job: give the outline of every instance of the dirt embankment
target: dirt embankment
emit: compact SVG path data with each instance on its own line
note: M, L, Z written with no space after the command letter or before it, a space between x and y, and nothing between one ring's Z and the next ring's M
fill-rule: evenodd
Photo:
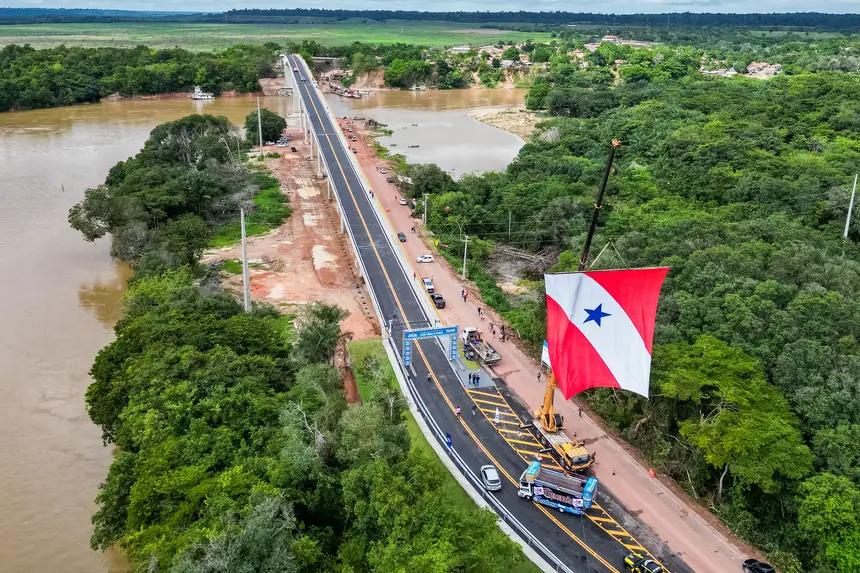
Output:
M527 141L529 140L535 129L536 124L541 120L536 114L517 108L506 108L502 109L495 108L491 109L478 109L469 111L467 115L481 122L517 135Z
M377 90L385 88L384 77L384 69L378 69L360 74L350 88L357 89L372 89Z
M291 153L289 148L263 147L266 153L278 152L282 157L265 159L265 164L281 182L281 189L288 197L292 213L285 223L266 235L249 238L247 247L250 266L251 298L277 306L282 313L294 313L302 304L317 301L335 304L351 313L342 323L342 328L356 339L378 336L380 332L370 299L353 262L354 256L345 234L340 234L340 223L333 203L328 200L326 180L316 178L316 161L309 158L307 146L301 142L300 131L293 134L297 153ZM207 251L203 257L203 263L228 260L240 260L241 252L239 244L221 249ZM243 277L222 271L225 287L240 295Z

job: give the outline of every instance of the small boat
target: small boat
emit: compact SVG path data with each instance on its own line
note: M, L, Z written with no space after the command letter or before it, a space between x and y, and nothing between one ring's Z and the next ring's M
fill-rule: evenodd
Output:
M210 92L203 92L201 88L198 84L194 89L190 97L194 100L211 100L215 98L214 94Z

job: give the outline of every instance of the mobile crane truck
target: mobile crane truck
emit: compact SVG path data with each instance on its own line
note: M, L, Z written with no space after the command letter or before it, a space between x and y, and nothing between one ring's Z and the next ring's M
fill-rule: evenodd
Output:
M532 428L536 430L538 440L546 447L540 453L554 453L559 460L562 467L573 472L583 472L592 466L594 462L594 456L584 447L583 443L568 437L563 431L563 417L554 411L553 399L556 381L551 368L547 368L545 395L543 405L534 412L535 418L532 422L521 426L522 429Z

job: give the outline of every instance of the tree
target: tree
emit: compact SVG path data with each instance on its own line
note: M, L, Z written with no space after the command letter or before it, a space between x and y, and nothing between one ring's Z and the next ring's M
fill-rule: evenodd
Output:
M739 487L748 487L754 485L769 493L777 492L780 487L779 475L795 479L808 475L812 468L812 457L797 428L797 421L790 411L784 398L765 381L760 366L741 352L712 337L702 336L692 345L671 345L659 348L655 357L655 379L659 381L661 394L666 397L682 401L690 401L697 405L698 414L680 423L680 433L692 444L701 449L709 463L722 471L718 485L718 500L722 495L726 475L730 473Z
M520 54L519 50L514 46L509 46L502 54L502 60L511 60L518 61Z
M860 491L846 478L824 473L807 480L803 483L799 497L798 524L800 530L811 544L814 551L814 561L829 570L839 573L855 571L860 567Z
M551 48L547 46L540 46L534 50L530 57L530 61L534 63L538 63L549 62L551 57L555 55L555 51Z
M286 120L278 114L264 108L260 108L260 122L262 129L263 141L277 141L281 136L286 126ZM246 140L252 145L259 145L259 136L257 112L251 112L246 116L244 124L246 135Z
M410 191L413 197L422 197L424 193L437 194L443 193L449 189L453 183L453 179L450 175L435 164L422 164L410 166L409 173L412 180L412 185Z

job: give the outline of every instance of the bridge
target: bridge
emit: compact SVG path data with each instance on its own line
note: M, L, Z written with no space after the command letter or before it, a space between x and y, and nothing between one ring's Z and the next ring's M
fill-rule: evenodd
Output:
M494 389L490 391L467 389L459 375L456 361L452 362L442 340L429 338L412 340L408 366L400 356L405 331L438 326L440 318L429 299L412 278L412 266L400 245L383 209L370 194L370 186L304 60L299 55L282 55L286 80L292 83L293 106L298 108L303 135L317 161L318 172L327 176L330 197L336 201L342 232L346 232L356 257L356 265L366 284L384 335L384 343L400 384L421 427L442 460L475 501L498 513L501 527L524 547L527 556L543 570L571 573L622 573L624 556L629 553L651 554L600 504L586 516L560 514L541 505L518 498L516 486L529 461L540 455L551 466L553 458L541 452L534 437L518 425L526 416ZM478 476L480 465L493 464L499 471L504 485L500 492L485 492ZM483 410L496 408L504 419L497 422L491 416L456 416L457 407L468 413L473 403ZM677 558L663 564L676 573L691 571ZM598 503L609 496L598 488Z

